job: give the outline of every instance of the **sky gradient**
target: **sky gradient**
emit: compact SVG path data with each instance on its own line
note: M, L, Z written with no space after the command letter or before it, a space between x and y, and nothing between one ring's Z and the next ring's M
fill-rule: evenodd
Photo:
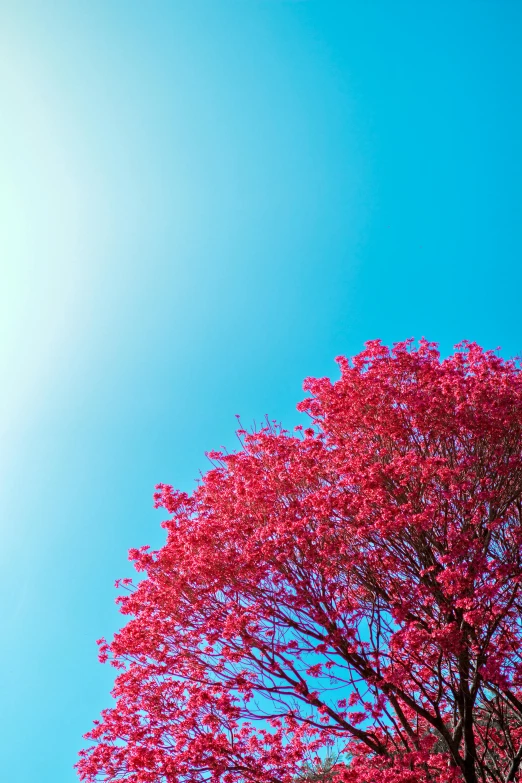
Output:
M522 5L518 0L392 0L257 0L130 0L30 2L10 0L0 9L0 356L0 524L1 666L0 770L8 783L72 783L80 738L108 702L112 672L97 663L95 639L118 628L113 581L129 574L128 547L162 544L161 513L151 509L154 484L165 481L189 491L207 463L203 452L223 445L233 448L237 412L246 426L268 414L292 427L305 375L336 375L335 355L360 352L365 340L381 338L388 343L410 337L438 340L444 353L464 337L510 356L521 353Z

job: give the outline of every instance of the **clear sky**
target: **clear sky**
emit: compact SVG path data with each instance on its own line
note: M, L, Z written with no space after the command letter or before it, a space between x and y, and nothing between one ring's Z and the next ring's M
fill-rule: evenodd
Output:
M81 736L109 700L111 670L97 664L95 640L118 627L113 580L129 574L128 547L162 543L161 512L152 511L153 484L162 481L189 490L206 463L203 451L233 444L237 412L246 426L266 413L292 427L305 375L335 375L334 356L359 352L365 340L379 337L388 343L413 336L439 341L445 354L463 337L510 355L522 353L521 285L522 207L522 4L517 0L287 0L40 0L4 0L0 12L0 345L2 368L0 391L0 585L2 620L0 627L0 771L6 783L72 783Z

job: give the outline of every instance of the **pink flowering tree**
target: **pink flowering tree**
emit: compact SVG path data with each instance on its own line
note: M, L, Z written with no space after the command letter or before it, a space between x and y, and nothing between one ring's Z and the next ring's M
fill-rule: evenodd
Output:
M522 780L522 373L518 365L466 342L443 361L434 344L423 341L416 347L409 341L389 349L375 341L351 361L340 357L340 380L307 379L308 398L297 407L310 417L309 427L292 434L272 424L252 433L239 430L242 447L234 454L210 453L214 466L190 495L159 484L155 503L168 511L166 544L156 553L144 547L129 554L144 578L134 586L129 579L118 601L129 621L110 643L100 640L100 656L118 669L111 706L86 736L91 741L77 765L81 780L136 783L277 783L325 779L347 783L505 783Z

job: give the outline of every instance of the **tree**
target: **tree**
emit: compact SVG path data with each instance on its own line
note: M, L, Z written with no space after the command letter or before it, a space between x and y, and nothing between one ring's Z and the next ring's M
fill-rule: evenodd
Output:
M335 779L339 780L339 772L344 769L343 766L338 764L335 756L328 755L325 759L322 759L315 763L305 763L300 772L294 780L294 783L334 783Z
M113 693L116 702L86 736L94 743L80 754L80 779L142 783L288 783L307 774L307 763L320 764L326 747L350 760L330 768L331 779L348 783L506 783L519 780L522 755L522 372L518 364L466 342L443 361L434 344L405 342L388 349L376 340L351 361L339 357L340 380L308 379L304 385L310 396L297 407L310 416L310 426L292 434L269 422L257 432L239 431L241 448L235 453L210 452L214 465L190 495L159 484L155 503L168 511L166 544L158 551L131 550L130 557L145 577L119 597L122 613L131 618L110 644L100 639L100 657L119 669Z

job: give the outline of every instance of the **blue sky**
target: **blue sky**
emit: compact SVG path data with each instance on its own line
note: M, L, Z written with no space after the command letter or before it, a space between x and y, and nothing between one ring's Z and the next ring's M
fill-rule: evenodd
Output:
M266 413L292 427L305 375L335 375L334 356L359 352L365 340L381 337L387 343L413 336L439 341L445 354L463 337L510 355L522 353L521 317L522 7L518 0L400 1L157 0L13 2L0 10L0 347L3 375L0 391L0 591L2 596L0 766L8 783L71 783L81 736L109 700L111 671L97 663L95 639L118 627L113 581L130 573L125 553L130 546L162 543L161 513L152 510L153 485L161 480L189 490L205 465L204 450L233 445L236 412L247 425Z

